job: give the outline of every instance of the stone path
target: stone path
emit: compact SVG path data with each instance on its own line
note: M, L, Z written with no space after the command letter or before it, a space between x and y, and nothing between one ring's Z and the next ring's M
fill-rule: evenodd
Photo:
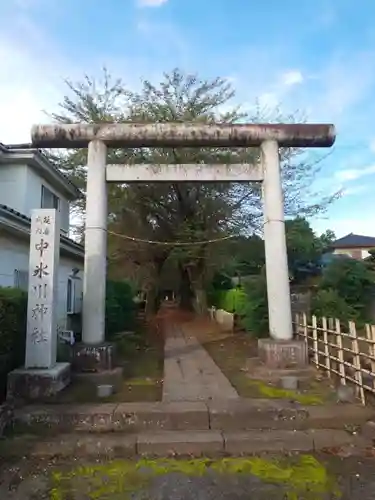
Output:
M166 324L165 339L165 347L163 395L163 401L207 401L217 399L231 399L239 397L237 392L195 337L189 335L184 331L183 324L173 323Z

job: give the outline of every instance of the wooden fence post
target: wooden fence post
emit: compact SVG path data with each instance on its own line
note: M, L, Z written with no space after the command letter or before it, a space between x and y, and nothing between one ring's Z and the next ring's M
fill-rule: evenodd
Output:
M355 379L357 383L356 389L356 393L360 395L360 398L363 405L365 405L365 396L363 386L363 382L361 366L361 362L358 341L355 323L351 321L349 323L349 330L351 338L352 348L354 353L354 357Z
M369 341L368 348L369 355L370 355L372 359L370 359L371 373L374 374L372 378L372 389L375 389L375 327L374 325L370 325L366 324L366 336Z
M300 330L299 332L300 326L300 320L299 316L300 316L298 312L297 311L294 315L294 323L293 321L294 327L294 332L297 338L300 336Z
M313 338L314 361L314 362L317 368L319 368L319 355L318 338L317 323L317 319L315 315L313 315L312 318Z
M325 367L327 371L327 375L330 379L331 377L331 363L330 352L328 342L328 333L327 318L323 316L322 320L323 336L324 345L325 361Z
M304 339L306 345L306 349L308 353L308 332L307 317L306 313L303 313L302 318L303 331Z
M339 364L339 371L342 385L346 385L346 378L345 371L344 356L342 339L341 330L340 320L336 318L335 321L335 332L337 339L338 354Z

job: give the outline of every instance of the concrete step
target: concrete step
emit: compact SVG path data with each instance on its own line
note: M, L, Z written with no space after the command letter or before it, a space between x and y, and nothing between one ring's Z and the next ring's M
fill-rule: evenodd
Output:
M20 436L3 441L1 445L1 454L3 458L21 457L46 458L94 458L99 459L130 458L136 456L215 456L219 455L232 456L267 453L304 452L321 451L345 447L349 454L361 453L366 447L367 443L360 436L353 436L342 430L328 430L320 429L306 431L256 430L243 432L195 431L169 431L145 432L136 434L112 433L96 435L83 433L79 434L64 434L54 438L38 438L34 436Z
M14 420L14 432L44 435L69 432L118 432L135 433L149 431L181 431L190 430L243 431L257 429L305 430L314 428L333 429L344 429L348 426L360 426L373 417L373 409L355 405L303 406L283 400L257 399L245 399L240 398L229 401L191 402L182 402L132 403L71 406L65 405L26 406L15 411Z

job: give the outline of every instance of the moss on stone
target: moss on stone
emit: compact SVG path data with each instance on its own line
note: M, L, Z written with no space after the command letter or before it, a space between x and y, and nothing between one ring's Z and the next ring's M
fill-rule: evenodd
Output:
M301 393L297 391L289 390L284 389L269 385L262 381L256 380L250 380L249 383L255 387L261 396L272 399L286 399L295 401L300 403L304 405L321 405L325 403L322 397L316 394L306 393Z
M80 466L66 473L58 470L52 473L52 487L50 491L50 500L63 500L67 498L74 498L74 493L84 494L85 498L92 500L100 499L123 500L130 498L132 493L145 489L155 477L173 472L191 476L202 476L210 470L220 474L251 474L266 482L279 484L285 488L288 500L297 500L301 498L312 498L316 499L318 495L330 494L332 498L339 498L340 494L336 483L329 475L324 465L311 455L304 455L292 460L276 460L253 457L249 458L230 458L214 460L205 458L188 460L168 459L142 459L138 461L119 460L92 466Z
M135 378L132 378L125 380L125 383L130 386L153 386L157 384L157 382L155 379L147 377L139 377Z

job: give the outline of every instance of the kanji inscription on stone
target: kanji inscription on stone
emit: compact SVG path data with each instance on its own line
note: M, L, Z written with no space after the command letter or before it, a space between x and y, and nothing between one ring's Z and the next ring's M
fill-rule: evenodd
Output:
M49 245L49 244L45 239L41 238L40 242L35 245L36 250L39 252L41 259L43 256L44 251L48 249Z
M54 209L41 209L32 211L31 224L29 268L29 284L26 349L25 364L26 368L52 368L56 363L57 330L56 301L57 277L59 261L60 231L58 212Z
M48 276L49 272L48 271L48 265L43 263L44 262L40 262L35 268L33 272L33 277L43 278L44 276Z

